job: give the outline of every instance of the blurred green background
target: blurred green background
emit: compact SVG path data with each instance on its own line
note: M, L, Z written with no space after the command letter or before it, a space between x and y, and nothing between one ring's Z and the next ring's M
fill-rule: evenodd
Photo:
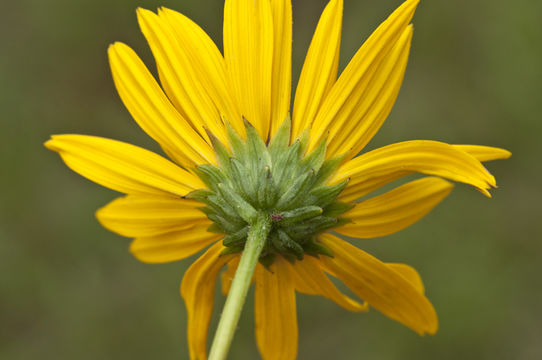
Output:
M193 259L164 265L145 265L133 259L127 250L129 241L104 230L93 217L94 211L118 195L78 176L62 164L58 156L41 146L51 133L77 133L98 135L131 142L151 149L157 148L131 119L116 94L107 66L106 46L117 40L130 44L154 70L153 59L138 29L134 10L139 6L154 9L162 5L181 11L206 29L217 42L221 42L223 0L119 0L113 1L23 0L2 2L0 70L0 197L0 359L186 359L186 313L178 291L182 275ZM415 138L501 146L515 153L511 160L488 163L500 186L491 200L461 184L434 212L409 229L385 238L359 241L355 244L386 261L405 262L418 268L425 282L428 296L438 311L441 330L434 336L422 337L373 310L367 314L352 314L322 298L298 295L298 313L300 328L299 359L542 359L541 216L542 212L541 163L542 27L538 16L542 13L541 0L506 0L456 1L434 0L421 2L414 20L415 34L406 78L393 113L369 147ZM397 0L345 0L341 62L342 68L373 29L401 2ZM325 0L294 0L294 83ZM231 353L231 359L258 359L253 330L252 300L250 296ZM217 296L215 317L224 299Z

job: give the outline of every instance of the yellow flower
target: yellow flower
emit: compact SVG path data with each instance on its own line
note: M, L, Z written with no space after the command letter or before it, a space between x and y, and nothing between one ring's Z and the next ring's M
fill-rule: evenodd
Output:
M331 229L341 234L359 238L371 238L395 233L422 218L453 189L449 180L470 184L489 197L488 189L496 187L495 179L479 162L510 157L508 150L472 145L451 145L434 141L408 141L394 144L356 156L377 132L393 106L405 72L413 28L409 24L419 0L407 0L367 39L337 80L343 0L331 0L321 16L304 63L296 92L290 124L292 17L290 0L226 0L224 15L224 57L201 28L181 14L162 7L157 14L139 8L138 21L156 59L161 87L129 46L117 42L109 48L109 57L115 85L126 107L140 127L159 144L172 161L144 149L118 141L83 135L55 135L45 145L58 153L71 169L103 186L126 194L98 211L97 216L103 226L123 236L134 238L130 250L140 261L154 264L184 259L211 245L186 272L180 289L188 310L189 351L191 359L204 359L215 284L222 269L222 291L227 294L249 229L258 215L264 213L270 226L267 242L254 274L256 337L259 349L264 359L293 359L297 353L297 325L295 292L324 296L350 311L366 311L369 305L420 334L434 334L438 328L436 312L427 298L418 272L408 265L383 262L326 231ZM359 198L412 173L428 175L358 203ZM329 276L342 280L360 300L349 299L334 286Z

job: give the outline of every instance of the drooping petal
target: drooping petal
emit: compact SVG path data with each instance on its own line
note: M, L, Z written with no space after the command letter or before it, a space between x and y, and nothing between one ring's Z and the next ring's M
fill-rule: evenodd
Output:
M270 0L273 20L273 35L274 39L271 100L271 121L270 136L273 136L288 114L290 110L291 86L292 48L292 7L291 0Z
M232 91L241 113L257 130L263 140L267 140L270 125L271 107L272 70L273 64L273 20L270 1L238 0L226 0L224 12L224 53Z
M170 156L181 165L188 167L204 163L217 163L211 146L198 134L175 108L159 86L154 78L134 51L126 45L121 43L115 43L109 47L108 54L114 81L118 92L122 100L134 119L145 132L159 143Z
M303 260L295 262L291 269L296 290L306 294L322 296L328 298L347 310L356 312L369 310L366 304L361 304L345 295L340 292L319 266L318 260L315 259L309 256L305 256Z
M155 58L161 82L169 98L181 114L201 136L209 141L206 130L210 131L225 144L226 142L226 131L219 112L205 88L201 80L205 76L196 65L196 64L182 48L175 35L174 31L167 21L151 11L139 8L137 12L140 27L147 40Z
M353 221L333 230L342 234L359 238L371 238L383 236L395 233L415 223L428 213L450 193L454 185L438 177L428 177L409 182L381 195L369 199L356 204L354 208L343 214L343 216Z
M208 227L212 224L207 218L205 214L197 209L203 205L196 201L179 198L151 196L131 195L118 198L96 212L96 215L101 224L106 228L120 235L127 237L148 237L189 228L202 223Z
M45 145L50 149L58 152L68 167L83 176L101 185L126 194L183 196L196 189L206 188L204 184L197 177L162 157L150 151L122 142L99 137L79 135L54 135Z
M298 334L296 304L294 285L292 278L284 259L277 257L270 270L266 269L258 263L255 274L256 283L255 300L255 311L256 339L261 356L265 360L291 360L296 358Z
M421 277L417 271L412 267L408 265L400 263L386 263L387 266L391 268L397 272L413 285L417 290L423 294L425 290Z
M457 149L468 153L479 161L483 162L503 159L507 159L512 155L510 151L503 149L494 147L475 145L452 145Z
M188 317L188 327L187 331L188 337L189 354L191 359L207 359L206 347L208 330L213 308L215 283L219 272L226 263L231 260L234 255L220 256L220 252L225 248L221 243L216 243L194 262L186 272L183 278L181 286L181 295L185 301Z
M396 143L368 152L349 161L341 166L332 180L333 183L339 183L349 178L350 180L346 189L341 193L340 198L345 201L351 201L361 197L378 188L390 182L414 172L437 176L471 185L482 191L487 195L487 190L496 186L495 179L477 159L454 146L442 142L423 140L415 140Z
M154 236L138 237L131 242L130 247L130 252L140 261L146 263L163 263L181 260L193 255L214 242L220 239L223 235L209 232L205 229L209 228L210 223L204 223L200 224L196 224L184 229Z
M305 129L311 125L323 100L329 92L336 80L338 69L341 37L343 4L343 0L330 0L321 16L311 42L302 70L295 94L292 122L292 141L296 139Z
M436 313L431 303L417 288L413 283L391 267L365 252L353 246L341 239L330 234L322 234L319 239L335 254L333 258L322 256L320 260L323 267L333 273L340 279L358 296L368 302L370 306L380 311L389 317L401 323L422 335L426 333L433 334L437 331L438 325Z
M349 136L359 149L365 145L379 128L383 121L381 114L387 115L391 104L394 100L403 76L412 30L408 25L413 15L419 0L407 0L378 27L362 46L350 62L324 100L311 128L309 151L315 148L319 142L329 134L328 142L339 144L343 138L333 139L337 136ZM356 130L349 133L340 131L343 125L347 128ZM328 156L337 154L333 151ZM349 153L350 157L356 154Z
M232 125L235 130L240 134L244 136L245 129L243 123L242 118L233 98L229 87L225 61L222 55L210 37L195 23L187 17L176 11L165 8L161 8L158 12L159 17L170 25L179 46L179 51L183 53L189 61L200 82L223 118Z

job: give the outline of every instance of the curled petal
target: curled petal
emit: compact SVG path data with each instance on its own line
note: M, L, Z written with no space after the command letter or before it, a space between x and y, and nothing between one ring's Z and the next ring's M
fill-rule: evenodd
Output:
M466 152L477 159L479 161L483 162L496 160L505 159L509 158L512 154L507 150L499 148L486 146L474 145L452 145L457 149Z
M421 277L417 271L412 267L408 265L400 263L386 263L386 265L394 270L404 277L408 281L420 292L423 294L425 290Z
M323 234L320 238L324 245L328 247L334 254L333 259L325 256L320 258L323 268L337 276L358 296L368 302L370 306L378 310L387 316L401 323L422 335L426 333L433 334L437 331L438 323L436 313L431 303L419 290L420 289L398 271L365 252L330 234Z
M340 195L341 199L345 201L355 200L384 185L414 172L437 176L471 185L483 192L486 196L489 195L487 189L496 187L495 179L477 159L454 146L441 142L425 140L416 140L392 144L369 152L355 158L343 164L331 181L335 183L339 183L349 178L350 180L346 189Z
M449 194L453 187L448 181L434 177L427 177L407 183L381 195L369 199L356 204L354 208L342 215L352 221L334 230L342 234L359 238L371 238L383 236L395 233L415 223L428 213Z
M297 261L291 268L296 290L306 294L322 296L332 300L340 306L350 311L367 311L368 309L367 304L361 304L353 300L347 296L341 293L326 275L320 267L317 260L309 256L305 256L303 260Z

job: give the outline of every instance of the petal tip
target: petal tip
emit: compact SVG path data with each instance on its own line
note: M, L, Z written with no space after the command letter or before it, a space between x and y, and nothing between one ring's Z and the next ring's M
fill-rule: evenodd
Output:
M47 149L55 151L54 146L54 141L52 137L50 138L52 139L49 139L42 144L47 148Z
M146 9L141 7L137 7L136 10L136 14L139 15L145 12L150 12L150 11Z

